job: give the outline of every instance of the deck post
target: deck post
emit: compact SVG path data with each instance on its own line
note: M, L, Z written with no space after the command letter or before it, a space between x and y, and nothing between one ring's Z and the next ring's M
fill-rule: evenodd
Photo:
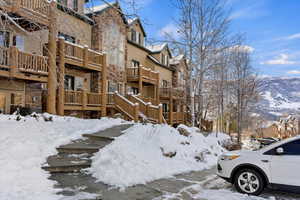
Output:
M83 57L83 66L86 67L88 66L88 46L86 45L84 46Z
M163 109L162 104L157 105L159 106L159 110L158 113L159 111L158 115L159 113L158 119L158 123L161 124L163 123Z
M169 98L170 102L169 103L169 113L170 117L169 115L169 121L171 122L169 122L171 126L173 123L173 91L171 87L169 93Z
M50 21L49 25L48 46L48 64L49 68L48 77L48 89L47 108L47 112L51 114L56 114L56 96L57 80L57 76L56 55L56 45L57 47L56 41L57 31L56 10L56 4L53 0L50 5L50 11L49 15Z
M59 79L58 86L58 104L57 108L58 110L58 115L64 116L64 87L65 69L65 42L64 38L59 38L59 68L58 81Z
M103 117L107 116L107 58L106 54L103 54L102 59L102 74L101 83L98 84L101 84L102 90L101 89L102 94L101 99L102 97L102 103L101 116Z
M137 122L138 122L139 116L139 105L137 102L134 106L134 121Z
M87 95L87 90L84 88L82 92L82 107L83 111L87 109L87 102L88 104Z
M143 80L142 75L143 77L142 70L142 66L139 66L138 76L139 80L138 79L139 83L139 95L140 93L142 97L143 95L143 90L142 92L143 88Z
M18 51L17 47L13 46L11 47L10 48L10 58L9 56L10 60L9 58L10 72L10 76L11 78L15 77L16 74L18 70Z
M160 104L160 89L159 85L160 75L159 74L157 75L158 79L157 77L156 87L157 89L156 88L156 93L157 105Z

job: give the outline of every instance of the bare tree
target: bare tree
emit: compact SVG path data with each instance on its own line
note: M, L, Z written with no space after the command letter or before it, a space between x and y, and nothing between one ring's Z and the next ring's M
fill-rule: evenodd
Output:
M228 36L229 20L228 15L224 9L224 1L218 0L172 0L179 11L179 18L175 21L178 31L177 37L166 33L167 41L171 42L175 46L185 52L186 56L189 61L188 65L189 75L189 80L188 84L191 86L189 91L191 98L190 108L192 119L192 126L195 122L195 104L194 100L195 94L199 94L199 112L202 119L203 111L203 100L201 95L203 90L203 84L205 75L210 68L216 64L217 59L212 59L214 55L223 49L227 36Z

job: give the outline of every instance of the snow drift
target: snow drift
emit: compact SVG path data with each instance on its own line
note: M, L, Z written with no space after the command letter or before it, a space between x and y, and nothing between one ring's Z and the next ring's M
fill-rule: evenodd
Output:
M45 162L48 156L56 153L55 147L68 143L72 140L80 138L82 133L91 133L117 125L123 122L121 119L114 119L104 118L100 120L87 120L69 117L64 117L52 116L53 121L46 122L41 115L35 115L35 117L23 117L12 115L0 115L0 164L1 168L0 173L0 200L10 200L14 199L31 200L39 199L46 200L56 200L61 198L55 194L58 191L53 188L55 182L47 179L50 175L41 169L41 165ZM50 118L49 114L47 117Z
M210 136L206 137L201 134L197 128L189 128L183 125L179 126L189 131L189 136L182 136L179 131L167 125L156 125L148 124L146 125L138 124L124 131L124 135L121 136L109 145L99 151L93 158L92 166L88 171L99 181L122 188L138 184L143 184L157 179L170 177L173 175L186 172L206 169L211 167L216 164L217 158L221 153L225 151L220 145L220 141L228 140L229 137L221 133L217 135L220 137Z

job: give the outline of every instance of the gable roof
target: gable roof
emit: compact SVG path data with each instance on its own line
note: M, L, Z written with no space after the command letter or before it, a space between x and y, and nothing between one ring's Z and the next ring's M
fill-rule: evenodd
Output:
M161 43L163 44L150 45L149 44L146 48L150 50L152 54L160 53L162 51L166 48L167 48L167 50L170 55L171 58L172 56L172 54L169 48L167 43Z
M146 38L147 35L141 22L141 20L137 17L132 19L127 19L128 25L130 26L134 24L136 21L138 23L141 28L144 35Z
M183 58L184 60L185 55L184 57L184 54L180 54L176 56L171 59L170 60L170 64L172 65L176 65L180 63Z
M104 12L110 8L116 7L119 11L118 13L120 14L123 20L124 24L128 24L127 21L126 17L125 17L121 8L118 2L119 1L114 1L116 2L110 2L95 6L90 7L86 7L84 10L84 14L90 17L93 16L98 15Z

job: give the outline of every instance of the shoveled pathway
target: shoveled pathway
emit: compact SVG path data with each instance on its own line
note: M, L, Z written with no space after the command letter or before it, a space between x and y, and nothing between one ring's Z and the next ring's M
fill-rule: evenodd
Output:
M50 180L55 180L57 183L55 187L61 190L58 194L62 195L61 200L167 200L193 200L192 195L201 192L194 189L192 186L199 185L204 189L221 189L232 190L232 186L217 178L215 174L215 169L206 170L177 175L172 178L156 180L145 185L139 185L128 188L122 191L100 182L96 182L94 178L83 170L91 166L91 158L95 152L109 144L113 141L115 137L122 135L122 131L127 129L132 125L121 125L91 134L84 134L82 139L76 140L69 144L58 147L57 149L59 153L48 158L48 164L42 167L51 173ZM266 198L274 196L276 200L291 200L300 199L300 195L289 194L271 191L266 191L262 196ZM200 200L206 199L197 199Z

